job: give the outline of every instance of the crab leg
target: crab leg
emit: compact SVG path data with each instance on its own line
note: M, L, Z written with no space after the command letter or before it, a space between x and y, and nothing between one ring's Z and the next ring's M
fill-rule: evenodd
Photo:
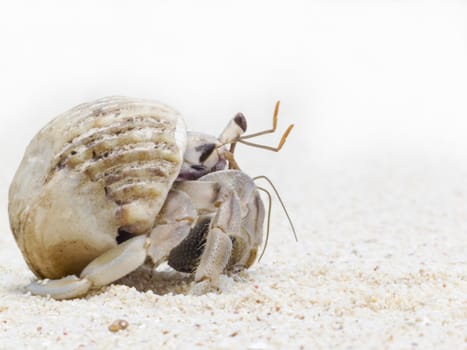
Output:
M211 227L207 236L206 245L204 252L201 256L200 263L196 271L195 277L195 281L210 280L211 283L216 284L219 276L224 270L230 258L232 250L232 242L229 236L235 236L239 235L241 224L240 206L238 198L235 193L231 193L231 196L221 204L214 219L211 223Z
M225 269L233 270L250 266L255 259L257 247L261 242L262 226L264 219L264 207L252 179L240 171L232 170L227 170L211 173L202 177L197 181L185 181L177 184L176 188L188 194L199 213L213 213L214 217L211 221L206 238L206 242L195 275L195 281L210 280L214 285L218 277Z
M32 282L28 287L32 294L39 295L49 295L55 299L68 299L84 295L93 287L99 287L110 283L119 279L137 268L144 263L147 255L147 248L148 244L146 235L142 235L133 238L111 249L90 262L81 273L79 278L74 275L55 280L45 280Z
M199 213L214 213L214 217L210 222L203 251L199 258L199 262L196 269L195 280L200 281L206 280L215 285L219 276L224 270L230 258L232 250L232 244L229 234L235 235L239 233L241 224L241 216L240 205L238 197L233 189L235 186L207 180L205 181L187 181L181 182L176 185L177 189L188 194ZM184 251L185 247L172 252L169 262L172 266L179 265L185 269L189 268L180 255L185 255L189 254L190 247L198 245L190 241L187 246L188 251ZM202 239L204 230L203 227L206 221L202 220L199 227L195 227L194 236L200 236L194 239Z
M136 269L144 263L147 255L148 240L146 236L142 235L133 238L108 251L95 259L89 264L85 268L80 275L81 278L85 278L91 281L95 287L103 286L121 278Z
M49 295L55 299L68 299L84 295L88 292L92 285L92 282L85 278L83 279L78 277L74 275L70 275L61 279L51 280L46 279L44 280L37 280L30 283L26 288L34 295L39 295L44 296Z

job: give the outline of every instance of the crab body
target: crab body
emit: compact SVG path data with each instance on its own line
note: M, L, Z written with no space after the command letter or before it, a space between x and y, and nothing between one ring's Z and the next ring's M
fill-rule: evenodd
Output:
M33 294L46 295L59 299L83 296L89 289L99 287L117 280L149 260L156 266L165 260L176 270L195 273L195 280L215 282L220 274L248 267L254 262L257 249L261 243L264 217L264 206L252 179L240 170L226 170L225 148L219 140L244 131L243 119L226 129L220 138L187 132L181 115L173 109L157 102L121 97L110 97L77 106L54 119L37 134L28 147L10 188L9 199L10 225L18 245L28 265L37 277L48 280L34 282L28 287Z

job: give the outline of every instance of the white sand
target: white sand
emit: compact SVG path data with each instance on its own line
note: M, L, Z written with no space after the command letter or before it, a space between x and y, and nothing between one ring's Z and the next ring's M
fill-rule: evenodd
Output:
M236 278L222 278L222 293L197 296L190 293L191 280L171 272L159 272L151 275L146 271L138 271L118 284L103 289L85 298L71 301L59 301L28 295L24 287L33 277L25 264L4 222L0 239L0 349L110 348L165 349L383 349L387 348L418 349L467 349L467 167L460 160L437 157L408 157L382 161L376 157L333 164L315 164L308 179L302 178L288 185L287 179L293 177L293 169L284 169L281 177L271 169L269 174L276 179L299 232L301 242L295 243L281 211L275 206L270 243L263 261ZM127 319L129 328L112 334L107 327L116 319Z

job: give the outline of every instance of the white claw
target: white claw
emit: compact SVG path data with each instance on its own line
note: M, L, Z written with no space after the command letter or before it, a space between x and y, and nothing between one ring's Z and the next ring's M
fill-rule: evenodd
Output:
M55 280L41 280L32 282L27 288L32 294L44 296L49 295L55 299L68 299L78 297L83 295L92 287L92 282L85 278L79 278L73 274L69 276Z
M119 279L138 268L139 266L143 264L147 256L146 243L147 238L146 235L141 235L127 241L108 251L95 259L85 267L80 276L88 279L97 287L103 286L111 283Z

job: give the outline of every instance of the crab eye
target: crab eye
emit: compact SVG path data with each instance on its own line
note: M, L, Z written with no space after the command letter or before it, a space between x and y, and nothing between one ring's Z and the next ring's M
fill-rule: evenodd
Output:
M245 132L247 128L247 122L245 117L243 113L237 113L235 117L234 118L234 122L235 122L237 126L241 128L243 132Z
M200 163L204 163L209 157L215 149L216 147L217 146L213 143L209 143L207 144L203 144L201 145L196 147L195 150L200 153L199 160Z

